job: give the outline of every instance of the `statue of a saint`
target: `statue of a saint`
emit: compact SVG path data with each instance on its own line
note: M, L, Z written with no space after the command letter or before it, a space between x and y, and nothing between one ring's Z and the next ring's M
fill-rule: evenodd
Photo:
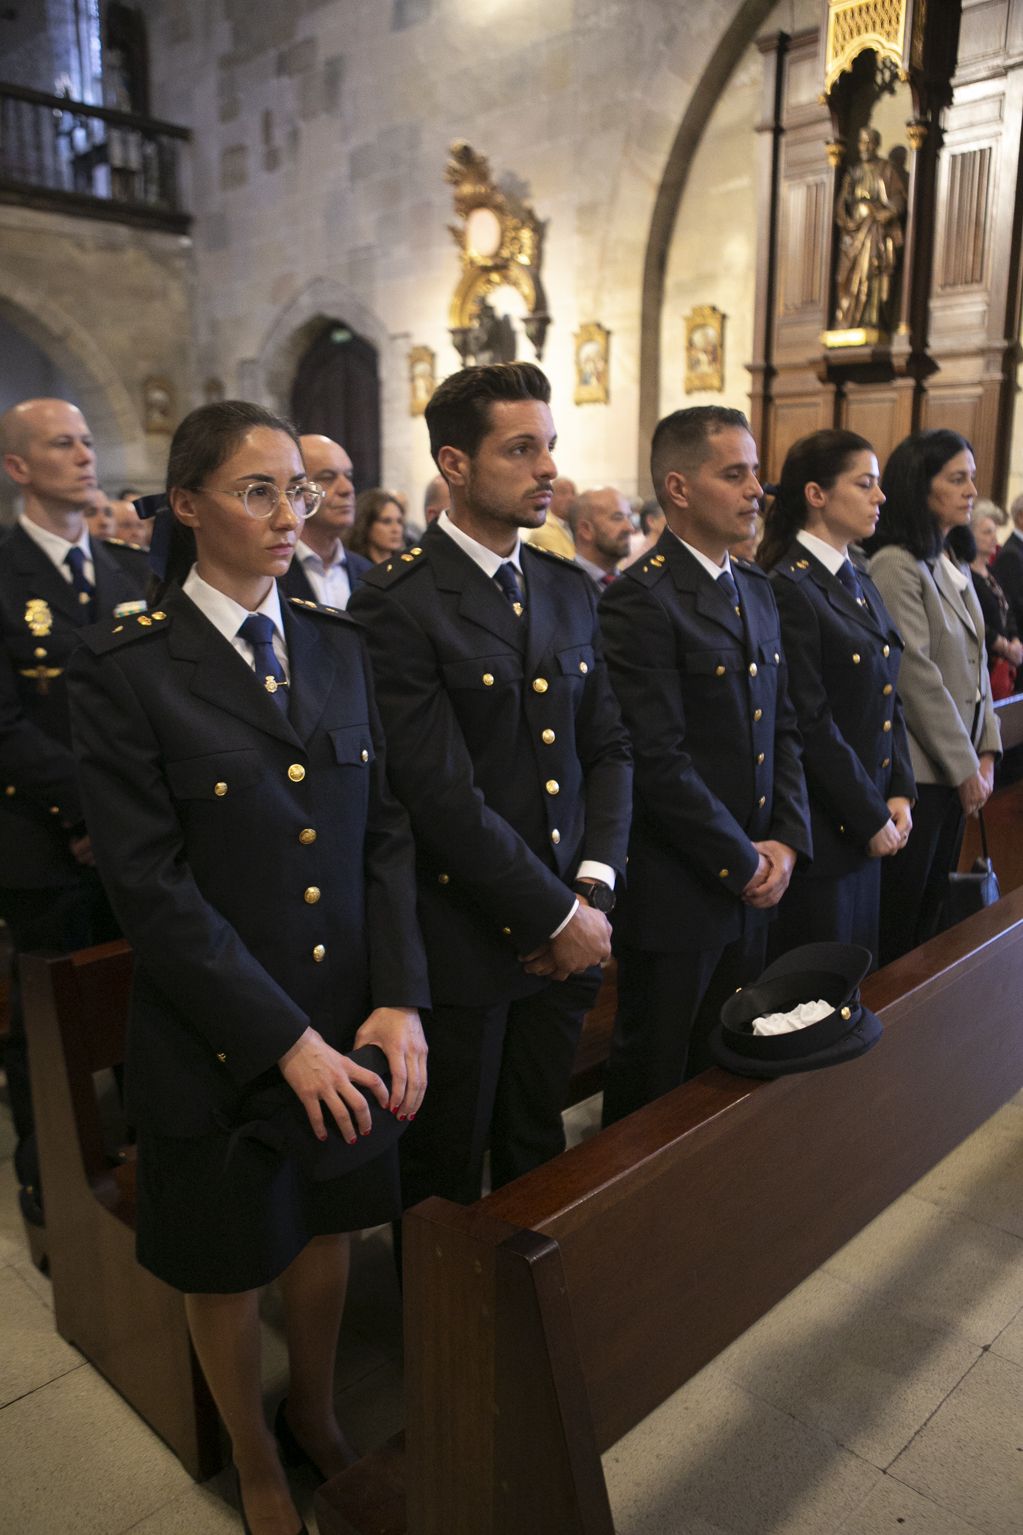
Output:
M836 283L836 327L840 329L869 328L885 331L891 329L895 282L903 245L903 226L907 202L907 186L901 168L879 154L881 138L875 129L863 128L858 135L859 162L849 167L842 181L835 216L840 238Z

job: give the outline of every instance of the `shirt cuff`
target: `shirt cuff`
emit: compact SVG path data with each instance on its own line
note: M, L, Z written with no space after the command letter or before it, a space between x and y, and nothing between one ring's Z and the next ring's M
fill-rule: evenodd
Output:
M616 872L613 868L594 860L584 859L580 864L575 876L575 881L591 879L607 884L612 891L615 887Z
M563 920L549 937L552 942L567 926L579 909L579 901L575 899L570 910Z

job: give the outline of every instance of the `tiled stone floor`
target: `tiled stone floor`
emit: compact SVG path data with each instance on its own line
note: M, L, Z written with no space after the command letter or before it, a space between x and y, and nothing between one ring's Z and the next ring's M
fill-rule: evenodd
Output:
M619 1535L1022 1535L1023 1529L1023 1100L1022 1094L607 1455L605 1465ZM54 1334L48 1283L27 1260L15 1199L9 1117L0 1103L0 1531L29 1535L234 1535L240 1529L227 1474L196 1487L170 1453L82 1358ZM337 1377L339 1412L353 1436L367 1449L389 1437L401 1423L400 1306L386 1231L364 1234L357 1247ZM271 1290L265 1308L267 1405L282 1391L284 1366L279 1307ZM591 1103L570 1116L573 1140L592 1132L596 1117ZM312 1484L298 1478L295 1489L311 1527Z

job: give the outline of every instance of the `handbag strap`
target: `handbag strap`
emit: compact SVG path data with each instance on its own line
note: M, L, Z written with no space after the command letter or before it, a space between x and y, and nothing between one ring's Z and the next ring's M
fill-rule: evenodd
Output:
M986 862L990 863L986 830L982 807L977 813L979 825L981 845L983 857Z

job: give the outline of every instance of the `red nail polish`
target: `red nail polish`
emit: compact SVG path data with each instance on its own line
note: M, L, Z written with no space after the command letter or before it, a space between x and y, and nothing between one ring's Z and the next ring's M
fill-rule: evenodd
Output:
M348 1144L351 1146L357 1145L357 1138L350 1139L346 1138Z

